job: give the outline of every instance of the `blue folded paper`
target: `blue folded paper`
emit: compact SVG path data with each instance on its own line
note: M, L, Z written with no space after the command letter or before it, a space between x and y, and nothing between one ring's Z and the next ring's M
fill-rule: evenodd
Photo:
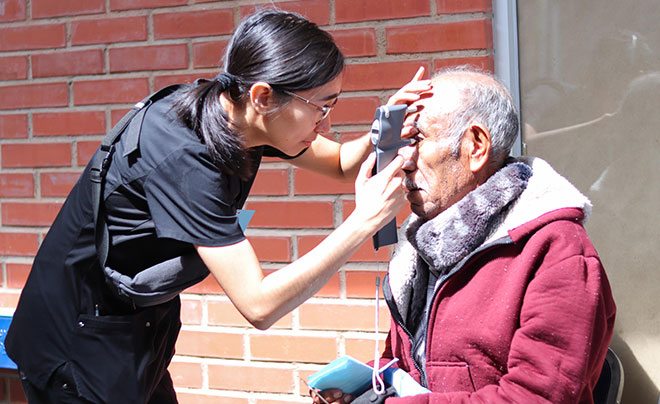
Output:
M358 396L369 388L371 384L373 368L349 356L342 356L329 363L322 369L308 378L308 385L315 389L324 390L334 388L339 389L346 394L350 394L354 396ZM394 359L378 370L380 374L399 360Z

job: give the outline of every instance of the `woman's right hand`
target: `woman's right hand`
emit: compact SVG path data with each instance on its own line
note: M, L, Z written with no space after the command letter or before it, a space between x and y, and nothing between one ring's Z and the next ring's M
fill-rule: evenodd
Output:
M399 155L378 174L372 176L372 170L376 160L375 153L371 153L361 166L355 185L355 194L356 206L353 214L372 225L374 233L396 216L405 205L405 193L402 186L404 175L402 170L403 158Z

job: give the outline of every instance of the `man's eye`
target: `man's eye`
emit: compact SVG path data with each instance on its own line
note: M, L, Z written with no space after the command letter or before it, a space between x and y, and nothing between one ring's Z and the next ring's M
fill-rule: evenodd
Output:
M412 136L414 137L409 138L410 144L408 145L412 146L415 146L419 144L423 139L418 135L416 136Z

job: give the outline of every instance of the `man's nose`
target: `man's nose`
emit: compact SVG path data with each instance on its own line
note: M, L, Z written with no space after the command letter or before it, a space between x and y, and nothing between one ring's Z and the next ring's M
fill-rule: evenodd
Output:
M397 154L401 155L404 160L403 164L402 169L407 171L414 170L416 166L415 162L417 151L417 146L414 144L408 145L400 148Z

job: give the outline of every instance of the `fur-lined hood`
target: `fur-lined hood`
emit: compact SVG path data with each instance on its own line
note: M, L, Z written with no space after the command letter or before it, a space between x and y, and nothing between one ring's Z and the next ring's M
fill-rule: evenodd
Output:
M589 200L567 180L559 174L546 162L539 158L521 157L514 159L508 163L523 163L531 168L531 175L523 177L527 182L519 196L511 204L498 219L478 247L471 249L474 251L499 239L510 240L509 231L514 229L540 217L549 212L564 208L580 208L584 215L583 224L588 219L592 206ZM420 257L415 247L408 240L407 235L411 230L418 231L414 226L419 226L419 218L413 213L404 223L399 232L399 242L389 266L388 274L390 290L401 314L405 318L413 281ZM471 193L483 192L483 184ZM443 240L430 240L431 245L437 241L439 245ZM435 233L442 237L443 233ZM449 232L449 237L454 236Z
M539 158L531 157L520 157L515 160L528 164L532 169L532 175L525 190L514 204L501 225L486 242L487 243L507 235L509 231L554 210L565 208L578 208L583 211L584 217L582 224L586 223L592 211L592 205L589 199L576 188L565 178L558 173L545 161Z

